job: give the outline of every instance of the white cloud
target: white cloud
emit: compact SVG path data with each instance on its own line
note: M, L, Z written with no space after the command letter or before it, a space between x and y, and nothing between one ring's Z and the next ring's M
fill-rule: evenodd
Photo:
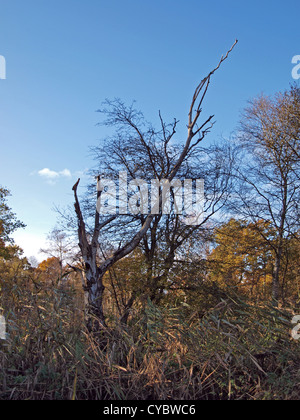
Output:
M48 179L55 179L59 177L59 173L51 170L47 168L45 168L39 171L38 172L39 175Z
M16 232L13 236L16 244L22 248L24 252L24 256L28 257L35 256L40 263L45 257L39 253L40 249L46 247L46 235L41 233L32 233L25 229L25 231L20 231Z
M45 168L39 171L38 170L38 175L44 178L51 184L55 184L55 181L62 177L67 178L71 178L72 175L69 169L65 169L59 172L54 171L49 169L50 168Z
M70 171L67 169L65 169L59 173L61 176L69 177L70 178L72 176Z

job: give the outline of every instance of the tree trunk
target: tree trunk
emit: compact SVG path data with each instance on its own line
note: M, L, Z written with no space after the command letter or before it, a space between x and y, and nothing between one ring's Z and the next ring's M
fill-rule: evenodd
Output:
M86 264L86 270L84 274L85 280L84 292L85 296L85 321L87 328L89 332L95 332L99 331L102 327L107 327L103 310L103 297L105 288L103 284L103 279L104 273L99 272L96 266L92 267Z
M137 293L136 294L136 290L135 292L133 292L129 300L126 305L124 312L121 317L120 320L121 324L126 325L127 325L128 319L130 314L130 310L132 307L135 301Z
M282 254L282 247L280 246L276 253L274 271L273 270L272 287L272 299L274 306L278 306L279 297L280 291L280 273Z

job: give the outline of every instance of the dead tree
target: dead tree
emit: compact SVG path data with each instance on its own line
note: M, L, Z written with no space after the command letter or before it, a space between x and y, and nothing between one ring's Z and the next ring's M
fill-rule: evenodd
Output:
M160 148L152 139L155 133L153 129L147 130L148 137L144 134L142 128L138 127L139 114L131 108L127 108L120 102L112 104L111 111L107 112L108 116L108 124L122 124L130 128L134 134L134 143L137 156L141 150L148 161L146 165L153 178L170 182L176 177L182 166L188 159L192 152L203 140L212 127L214 115L212 115L202 122L200 120L204 100L213 75L227 58L237 43L237 40L226 55L222 57L219 63L200 83L195 90L190 107L188 116L187 137L183 146L175 156L170 151L170 142L176 131L177 120L171 125L171 129L167 132L166 124L161 119L162 127ZM84 263L84 268L81 272L85 297L85 314L87 327L91 332L107 326L103 307L104 293L105 288L103 282L104 276L113 265L136 249L147 232L155 218L155 214L148 214L145 218L143 224L130 239L110 256L100 262L98 257L100 233L103 229L119 216L115 215L107 217L102 221L98 210L95 211L93 231L89 235L84 219L78 196L79 179L73 187L75 202L75 209L78 225L78 236L82 259ZM133 176L135 170L125 165L124 169ZM160 195L159 201L160 209L162 197ZM98 200L102 191L98 191Z

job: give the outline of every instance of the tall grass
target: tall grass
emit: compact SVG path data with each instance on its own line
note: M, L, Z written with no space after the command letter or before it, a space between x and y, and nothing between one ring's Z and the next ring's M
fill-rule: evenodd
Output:
M22 399L37 400L72 399L149 400L153 399L170 400L287 399L298 399L300 395L300 357L299 344L290 337L291 317L288 313L268 306L256 307L233 295L222 300L200 319L197 312L187 306L162 308L157 307L149 301L145 312L135 319L125 328L116 323L97 337L92 337L84 328L78 292L67 288L24 288L17 284L2 290L1 304L7 319L8 332L7 341L0 341L0 399Z

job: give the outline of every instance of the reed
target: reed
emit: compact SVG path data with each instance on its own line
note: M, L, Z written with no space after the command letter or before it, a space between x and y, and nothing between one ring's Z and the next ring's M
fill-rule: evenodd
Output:
M2 288L1 304L7 317L8 336L6 341L0 341L0 400L58 400L62 399L75 400L181 400L276 399L287 400L298 399L300 394L300 357L299 344L290 337L291 326L289 313L266 305L259 308L232 294L212 308L200 319L198 313L186 306L159 308L149 301L146 310L124 327L115 322L111 322L110 328L93 337L83 328L83 319L78 292L72 288L46 287L38 290L15 285L10 288Z

